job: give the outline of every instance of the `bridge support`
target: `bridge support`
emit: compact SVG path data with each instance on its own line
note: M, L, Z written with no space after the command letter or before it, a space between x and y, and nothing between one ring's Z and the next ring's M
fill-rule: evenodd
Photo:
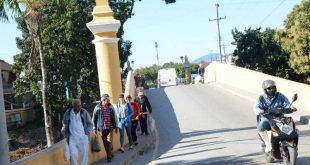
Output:
M120 26L120 21L113 18L113 12L110 7L108 0L96 0L96 5L93 10L93 20L86 25L93 34L95 38L93 42L95 45L97 62L98 74L100 90L100 94L104 93L108 93L111 99L111 103L116 103L118 100L118 96L122 91L120 68L118 45L119 38L116 37L116 34Z

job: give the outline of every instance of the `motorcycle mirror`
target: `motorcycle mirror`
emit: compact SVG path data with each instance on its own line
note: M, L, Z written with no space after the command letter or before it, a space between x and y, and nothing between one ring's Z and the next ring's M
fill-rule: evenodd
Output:
M298 96L298 94L296 92L293 96L292 101L293 102L297 100Z

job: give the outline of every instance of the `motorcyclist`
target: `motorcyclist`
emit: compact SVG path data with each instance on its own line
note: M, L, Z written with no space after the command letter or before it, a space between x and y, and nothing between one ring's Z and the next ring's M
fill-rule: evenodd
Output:
M262 139L265 143L266 146L265 149L266 154L271 152L272 156L277 159L280 157L279 148L279 144L274 144L273 143L271 147L268 142L269 141L267 133L267 130L275 129L275 125L273 125L270 119L270 116L264 114L268 109L278 107L280 106L284 108L290 108L290 104L291 105L289 101L285 95L279 92L277 92L277 88L275 82L272 80L265 80L262 84L262 88L264 92L264 94L260 95L258 99L256 101L254 105L253 109L256 114L257 115L261 115L261 118L259 122L257 127L258 127L259 134ZM298 110L296 108L292 108L293 112ZM259 101L262 99L266 100L263 102Z

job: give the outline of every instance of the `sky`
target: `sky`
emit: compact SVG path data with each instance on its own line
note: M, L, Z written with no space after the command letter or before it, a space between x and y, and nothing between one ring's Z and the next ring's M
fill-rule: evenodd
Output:
M301 0L179 0L175 3L167 5L161 0L142 0L141 2L136 1L134 8L134 16L126 21L124 28L124 39L132 41L132 54L129 58L130 61L134 61L134 68L150 66L157 63L155 41L158 45L159 64L161 65L167 62L181 62L180 56L187 56L190 62L206 54L219 52L217 24L216 21L208 21L216 18L216 8L215 4L219 3L219 17L227 17L220 21L220 29L222 44L225 48L225 53L232 53L235 47L231 43L233 40L231 31L236 28L240 31L244 31L245 28L255 28L262 27L263 30L267 27L274 28L284 28L283 23L288 14L292 11L293 6L301 2ZM13 63L13 56L21 51L17 50L15 38L21 36L21 32L17 29L15 21L11 19L11 23L6 23L0 22L0 58L11 64Z

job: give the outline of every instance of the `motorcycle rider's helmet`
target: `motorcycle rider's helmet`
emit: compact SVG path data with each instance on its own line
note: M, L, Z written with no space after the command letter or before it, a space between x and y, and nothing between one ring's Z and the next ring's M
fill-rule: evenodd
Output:
M276 85L274 81L272 80L266 80L262 83L262 87L263 89L265 94L271 97L275 96L275 95L277 91Z

